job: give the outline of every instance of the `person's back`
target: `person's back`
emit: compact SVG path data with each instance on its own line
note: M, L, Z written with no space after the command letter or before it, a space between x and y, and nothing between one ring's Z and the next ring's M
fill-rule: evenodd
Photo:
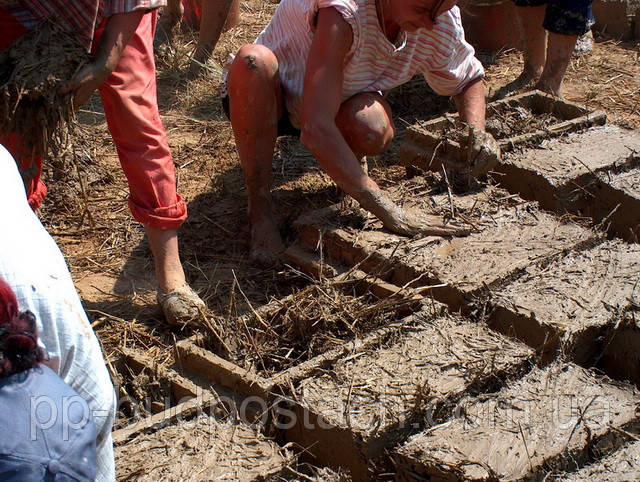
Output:
M105 364L99 342L89 323L61 252L53 239L46 231L27 203L22 182L15 161L0 144L0 201L7 207L0 216L0 225L7 226L0 237L0 275L11 287L22 310L29 310L35 314L40 339L48 357L45 363L89 403L98 434L98 479L103 480L115 480L115 472L111 432L116 410L116 398L111 380Z
M83 481L95 480L96 458L96 434L90 411L86 402L48 367L41 365L0 380L0 431L3 435L0 439L0 481L74 480Z
M41 480L82 481L96 480L96 432L91 412L86 401L49 368L42 364L46 355L37 341L35 316L28 311L19 314L17 299L7 283L0 278L0 435L0 481L37 481Z

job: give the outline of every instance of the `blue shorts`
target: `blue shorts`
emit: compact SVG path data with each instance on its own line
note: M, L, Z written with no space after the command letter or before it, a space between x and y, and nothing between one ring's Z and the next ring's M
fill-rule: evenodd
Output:
M547 5L543 25L546 30L554 33L566 35L576 35L580 36L588 32L594 23L594 18L592 10L592 0L514 0L515 5L521 7Z

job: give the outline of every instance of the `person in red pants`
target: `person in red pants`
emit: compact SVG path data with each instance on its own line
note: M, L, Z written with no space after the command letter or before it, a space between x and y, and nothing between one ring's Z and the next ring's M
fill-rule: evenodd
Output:
M157 104L153 41L158 9L166 4L166 0L99 0L45 1L24 0L11 3L6 1L0 4L0 50L7 48L24 33L47 18L73 34L93 55L93 60L60 87L60 93L75 92L74 101L76 108L85 103L96 88L100 93L108 125L130 188L129 205L134 218L144 225L154 258L158 290L158 300L168 321L173 324L184 324L197 319L206 305L188 285L179 258L177 229L187 217L187 206L176 190L174 167L165 132L161 122ZM36 210L47 193L41 178L41 161L37 158L33 166L31 152L25 152L17 135L5 135L1 141L19 162L31 207Z

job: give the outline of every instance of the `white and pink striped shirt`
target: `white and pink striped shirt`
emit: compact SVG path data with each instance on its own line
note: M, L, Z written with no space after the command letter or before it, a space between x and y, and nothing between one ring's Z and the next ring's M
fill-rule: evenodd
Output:
M282 0L271 21L254 42L268 46L279 60L279 72L284 89L286 104L292 124L298 128L302 104L302 94L306 62L311 46L317 11L322 8L334 7L352 27L353 43L345 61L342 94L343 101L360 92L383 91L400 85L410 80L415 74L422 72L433 90L442 95L454 95L460 92L469 81L484 75L483 67L474 55L474 50L465 40L459 10L457 6L440 16L433 30L420 29L413 33L401 31L396 46L388 41L381 28L377 16L375 0Z

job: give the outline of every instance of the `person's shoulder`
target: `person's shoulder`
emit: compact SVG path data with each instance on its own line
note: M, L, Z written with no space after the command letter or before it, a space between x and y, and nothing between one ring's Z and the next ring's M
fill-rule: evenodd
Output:
M354 15L358 12L359 6L359 2L355 0L317 0L317 8L327 8L331 7L335 8L342 14Z

